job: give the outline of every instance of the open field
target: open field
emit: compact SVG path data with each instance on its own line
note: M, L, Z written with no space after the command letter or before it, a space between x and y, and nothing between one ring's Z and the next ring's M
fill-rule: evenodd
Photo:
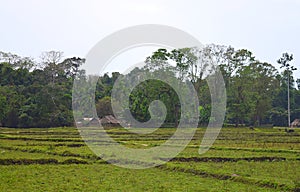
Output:
M206 154L198 155L199 146L205 130L204 128L199 128L190 144L175 158L163 165L145 170L134 170L121 168L108 164L100 158L94 155L92 151L87 147L75 128L60 128L40 129L36 128L26 129L18 129L0 128L0 191L300 191L300 129L292 133L286 133L281 129L273 128L252 130L245 128L223 128L212 148ZM147 148L160 145L171 136L175 129L167 128L158 130L151 134L143 136L138 136L120 128L115 128L107 131L115 140L131 148Z

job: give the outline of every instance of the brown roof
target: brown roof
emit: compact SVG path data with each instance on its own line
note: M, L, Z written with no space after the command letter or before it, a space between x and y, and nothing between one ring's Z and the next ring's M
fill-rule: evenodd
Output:
M120 123L114 116L110 115L106 116L104 116L104 117L100 119L100 122L104 124L119 124Z
M291 127L300 127L300 119L296 119L291 123Z

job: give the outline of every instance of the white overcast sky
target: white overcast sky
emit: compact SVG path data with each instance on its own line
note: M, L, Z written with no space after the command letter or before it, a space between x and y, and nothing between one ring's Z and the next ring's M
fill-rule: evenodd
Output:
M257 59L275 64L283 52L293 53L295 58L294 65L299 68L295 76L300 79L300 0L180 0L151 0L147 1L137 0L111 0L107 1L99 0L0 0L0 16L1 20L0 45L0 51L15 53L24 56L30 56L36 58L44 51L55 50L63 51L66 57L73 56L85 57L88 52L99 40L112 33L123 28L140 24L160 24L172 26L188 32L204 44L214 43L218 44L231 45L236 48L246 48L252 51Z

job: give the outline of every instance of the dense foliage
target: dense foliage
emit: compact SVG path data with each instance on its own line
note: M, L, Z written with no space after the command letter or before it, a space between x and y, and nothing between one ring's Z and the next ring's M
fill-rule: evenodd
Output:
M16 55L1 53L0 74L0 122L3 126L12 127L41 127L64 126L69 126L73 125L72 106L71 108L72 96L72 87L73 79L76 74L84 73L78 67L85 61L79 58L69 58L62 61L62 53L53 51L42 54L44 55L39 67L31 58L21 58Z
M199 102L200 124L204 125L209 122L211 109L210 100L210 89L206 81L208 76L213 74L217 66L222 72L226 87L227 95L227 109L225 123L238 125L242 124L258 126L262 124L270 124L281 126L287 126L287 90L289 85L291 102L291 119L300 118L300 79L294 80L293 75L294 68L285 68L281 74L274 65L265 62L261 62L254 57L253 53L245 49L237 50L231 47L215 45L208 45L201 49L195 48L186 48L169 51L165 49L159 49L146 59L146 66L136 69L125 76L129 77L140 72L155 72L161 70L167 70L180 81L190 81L194 86L198 94ZM72 126L74 122L72 111L72 87L74 78L80 78L89 80L90 76L86 76L85 71L81 69L85 59L76 57L63 59L62 52L49 51L42 54L40 63L30 58L24 58L8 53L0 52L0 125L8 127L39 127ZM140 121L147 121L151 118L148 108L150 103L155 100L162 100L166 106L167 112L165 123L176 126L180 120L180 105L178 97L172 88L164 83L156 80L143 82L131 92L129 100L130 105L129 109L135 118ZM111 91L117 78L124 75L116 72L111 75L105 74L99 78L95 94L96 108L99 117L112 114L111 103ZM293 56L284 53L277 65L284 64L289 66Z

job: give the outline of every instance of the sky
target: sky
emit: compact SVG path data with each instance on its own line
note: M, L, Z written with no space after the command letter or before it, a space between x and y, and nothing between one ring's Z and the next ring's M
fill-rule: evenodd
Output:
M152 0L148 1L136 0L112 0L108 1L100 0L22 0L0 0L0 15L1 21L0 44L0 51L15 53L22 56L31 56L37 60L43 51L55 50L64 52L65 57L77 56L84 57L95 44L108 35L121 29L140 24L160 24L175 27L185 31L195 37L203 44L213 44L231 45L237 49L246 48L253 52L257 59L271 63L278 66L276 62L283 52L294 53L293 65L299 68L295 75L296 79L300 77L300 1L296 0L189 0L185 1L175 0ZM122 61L139 62L143 58L146 50L128 53L131 56L116 58L115 64Z

